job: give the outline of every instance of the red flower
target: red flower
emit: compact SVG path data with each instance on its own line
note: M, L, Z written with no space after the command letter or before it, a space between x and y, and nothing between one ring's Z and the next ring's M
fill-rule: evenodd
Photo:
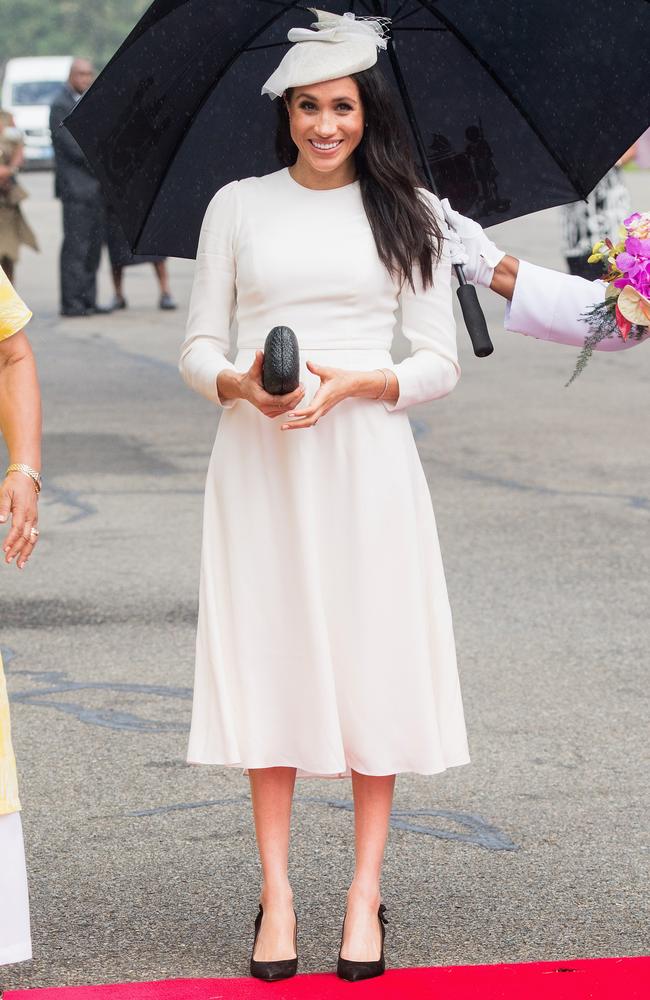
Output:
M633 324L625 318L620 311L617 302L615 312L617 325L623 340L627 340L630 331Z

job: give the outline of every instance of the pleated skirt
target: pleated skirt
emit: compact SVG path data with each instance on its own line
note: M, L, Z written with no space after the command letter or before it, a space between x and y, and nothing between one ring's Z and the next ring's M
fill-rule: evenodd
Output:
M243 400L222 413L208 469L205 495L194 695L188 758L190 763L257 768L276 766L297 767L298 776L347 777L352 769L371 776L408 772L433 774L469 761L452 621L431 498L406 411L389 412L380 401L347 398L310 428L280 431L281 418L269 419ZM304 350L301 375L309 401L320 381L303 366L306 357L320 364L362 371L391 364L390 353L382 349ZM240 371L249 368L255 351L240 350L234 363Z

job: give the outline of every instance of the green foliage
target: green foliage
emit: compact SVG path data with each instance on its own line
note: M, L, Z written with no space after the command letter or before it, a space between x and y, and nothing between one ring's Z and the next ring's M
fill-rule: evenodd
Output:
M151 0L0 0L0 67L11 57L46 55L79 55L92 59L100 70L116 50L150 4Z
M578 356L574 371L565 387L570 386L586 367L598 343L608 338L622 336L617 325L615 312L616 304L616 298L610 297L594 306L580 317L587 322L592 332L585 339L584 345ZM628 336L633 339L640 339L647 334L647 328L633 325Z

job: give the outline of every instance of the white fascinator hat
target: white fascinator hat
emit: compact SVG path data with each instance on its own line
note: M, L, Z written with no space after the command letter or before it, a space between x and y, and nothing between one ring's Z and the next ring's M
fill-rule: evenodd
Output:
M282 96L287 89L345 77L370 68L377 62L378 50L387 48L387 18L360 18L351 13L338 15L313 8L308 8L317 18L310 28L292 28L288 33L288 40L294 43L262 88L262 94L267 94L273 99Z

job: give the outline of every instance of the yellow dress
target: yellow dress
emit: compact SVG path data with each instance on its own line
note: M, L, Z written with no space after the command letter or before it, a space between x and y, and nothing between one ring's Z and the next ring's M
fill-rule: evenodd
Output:
M32 314L25 304L15 291L1 267L0 268L0 342L18 332L27 324Z
M1 657L0 660L0 816L20 810L15 762L11 739L10 718L6 686ZM0 341L22 330L31 317L31 312L16 293L0 267Z

